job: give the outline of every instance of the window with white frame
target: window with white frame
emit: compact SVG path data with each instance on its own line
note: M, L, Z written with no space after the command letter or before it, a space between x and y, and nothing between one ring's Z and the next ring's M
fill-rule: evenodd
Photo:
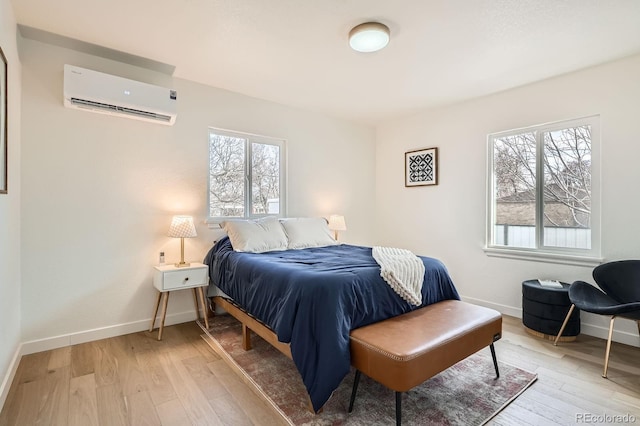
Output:
M599 149L599 117L590 117L488 135L489 154L487 250L525 256L529 254L571 258L591 258L595 260L600 256Z
M210 224L229 218L251 218L271 215L282 216L286 213L285 184L286 171L285 140L209 128L209 210L208 215Z

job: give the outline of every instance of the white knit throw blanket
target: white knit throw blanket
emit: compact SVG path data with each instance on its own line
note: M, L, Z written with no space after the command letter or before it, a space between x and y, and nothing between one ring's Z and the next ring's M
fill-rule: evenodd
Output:
M423 284L425 269L424 264L421 259L408 250L402 249L375 246L372 250L372 255L381 268L381 276L397 294L409 303L418 306L422 303L422 298L421 289Z

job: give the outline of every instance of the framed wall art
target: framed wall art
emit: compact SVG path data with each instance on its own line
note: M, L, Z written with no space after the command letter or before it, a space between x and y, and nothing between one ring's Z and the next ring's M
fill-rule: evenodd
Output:
M438 169L438 152L436 147L411 151L405 153L405 187L432 185L437 185Z
M7 169L8 164L7 135L8 124L7 121L7 110L8 106L7 91L8 82L7 75L7 60L1 48L0 49L0 57L1 61L0 66L0 194L6 194L8 189L7 184L7 178L8 174Z

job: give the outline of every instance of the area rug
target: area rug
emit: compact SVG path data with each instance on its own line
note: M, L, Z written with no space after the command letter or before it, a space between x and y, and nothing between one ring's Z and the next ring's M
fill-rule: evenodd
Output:
M206 342L268 402L292 425L395 425L395 393L362 374L353 411L348 414L348 408L355 371L349 373L319 414L313 414L308 408L310 404L306 390L294 363L258 336L252 333L252 350L244 351L241 345L241 324L229 315L218 315L209 322L210 328L202 335ZM417 387L403 394L402 407L402 425L483 425L524 391L537 379L537 375L499 361L500 378L495 380L495 371L488 347L455 365Z

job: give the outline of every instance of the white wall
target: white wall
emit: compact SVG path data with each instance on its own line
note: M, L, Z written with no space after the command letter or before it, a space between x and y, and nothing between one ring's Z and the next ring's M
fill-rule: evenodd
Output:
M20 330L20 261L20 201L21 195L20 172L20 128L21 68L18 56L16 37L16 20L9 0L0 0L0 46L8 62L8 176L8 194L0 194L0 408L4 401L16 363L21 339Z
M346 242L370 243L373 227L375 133L374 129L170 77L93 56L25 39L20 48L23 61L23 198L22 211L23 295L22 322L23 338L30 351L146 328L156 299L151 282L151 267L157 260L159 251L165 250L168 263L179 259L179 241L165 237L173 214L192 214L197 222L198 238L185 240L185 258L200 262L218 234L202 224L206 214L208 160L208 126L283 138L288 140L289 216L328 215L335 212L345 214L349 230L341 235ZM62 101L63 66L67 63L170 87L178 90L179 113L176 125L170 127L64 108ZM171 295L167 323L195 318L190 291Z
M416 115L383 124L377 130L376 171L376 199L377 227L382 244L408 247L420 254L440 258L447 265L462 296L512 314L521 314L521 282L526 279L542 277L559 279L569 282L579 279L591 281L591 268L489 257L483 252L485 231L487 134L494 132L549 122L600 114L602 134L602 235L603 255L607 261L640 257L638 238L640 234L640 200L637 189L640 179L640 133L638 129L638 113L640 109L640 55L624 60L577 72L457 105L424 111ZM439 147L439 186L404 188L404 153L410 149ZM637 328L631 321L619 320L615 327L629 334L616 333L616 339L638 346ZM603 318L583 315L583 331L602 337L608 324Z
M6 324L22 324L22 339L32 351L146 328L155 299L150 270L162 249L170 262L179 256L179 243L165 236L172 214L182 213L196 216L199 238L185 241L188 260L201 261L217 234L202 223L206 213L207 126L285 138L289 147L289 216L345 214L349 230L340 236L346 243L398 245L445 261L463 297L515 314L519 313L522 280L543 275L569 281L590 278L591 268L492 258L484 254L486 135L490 132L601 113L603 149L603 247L606 260L638 257L637 233L640 202L629 185L640 180L640 169L636 165L640 150L634 126L640 97L640 56L491 96L381 124L376 133L370 128L170 77L112 61L25 39L21 44L22 72L22 170L19 164L20 148L11 150L10 196L0 197L0 212L11 217L0 225L9 238L1 240L0 253L10 267L2 270L1 320ZM65 62L178 89L179 113L177 125L170 127L67 109L62 106L62 69ZM433 187L403 188L404 151L438 145L440 157L440 185ZM167 323L194 318L189 291L172 295ZM2 327L0 367L8 363L20 339L19 327ZM15 39L15 21L5 25L3 13L3 41ZM620 322L627 335L616 337L637 339L633 325ZM12 99L13 120L19 119L18 97ZM20 139L14 121L11 138L15 147ZM11 78L18 94L20 89L19 70ZM19 67L14 47L9 54L12 67ZM599 319L587 317L587 325L603 326ZM22 278L22 303L19 290Z

